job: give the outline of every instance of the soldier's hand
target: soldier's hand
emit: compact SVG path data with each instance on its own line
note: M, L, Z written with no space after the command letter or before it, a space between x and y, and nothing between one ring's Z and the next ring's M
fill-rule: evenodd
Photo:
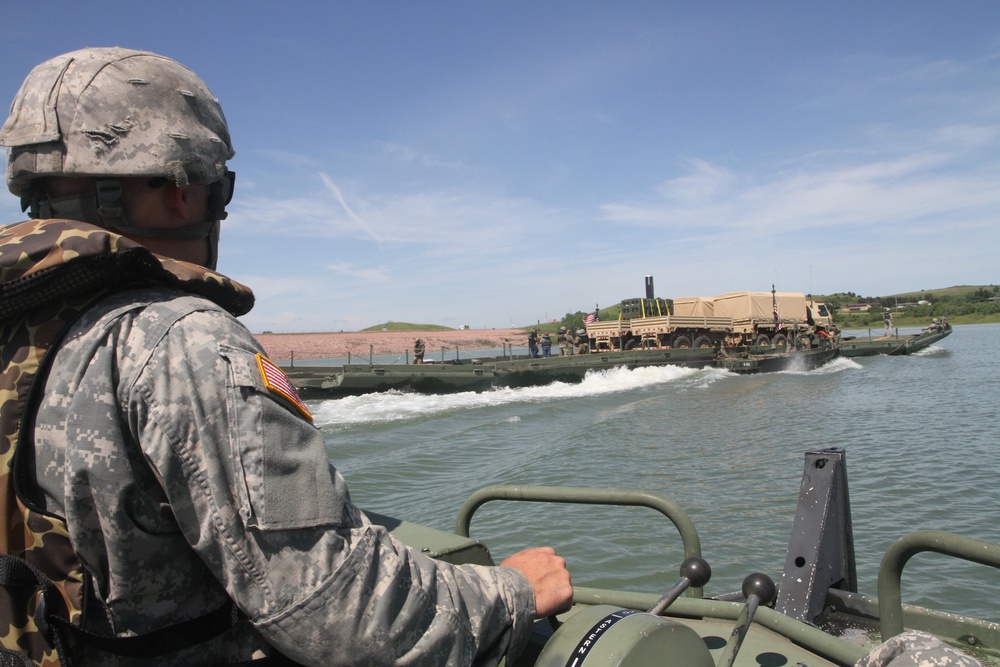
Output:
M565 560L549 547L539 547L518 552L503 561L501 565L515 568L525 575L534 590L535 596L535 618L543 618L566 610L571 606L573 591L570 574L566 567Z

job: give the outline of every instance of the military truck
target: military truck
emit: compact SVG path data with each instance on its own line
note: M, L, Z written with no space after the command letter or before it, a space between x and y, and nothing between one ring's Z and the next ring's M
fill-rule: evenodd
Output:
M734 292L711 297L686 297L671 300L647 299L630 299L628 312L623 303L622 315L618 320L588 323L586 329L592 350L624 350L638 347L647 348L728 347L750 345L786 347L802 333L813 328L828 332L833 326L833 318L826 304L813 301L801 293L773 292ZM673 305L665 314L659 314L657 302ZM651 314L636 316L634 302L640 302L640 312ZM624 316L627 311L632 317Z
M832 312L826 304L815 302L800 292L735 292L716 296L713 300L715 315L731 318L733 327L728 341L734 345L772 345L780 347L790 338L796 337L801 331L814 327L827 331L833 327Z

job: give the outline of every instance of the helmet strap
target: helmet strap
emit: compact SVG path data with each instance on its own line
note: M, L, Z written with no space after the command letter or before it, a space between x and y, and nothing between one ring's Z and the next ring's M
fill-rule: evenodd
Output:
M85 222L131 236L143 238L160 238L190 240L207 239L209 244L209 256L206 267L214 270L218 255L219 221L226 217L224 196L227 189L231 194L231 182L228 188L212 183L210 192L222 191L223 195L210 193L209 221L170 228L135 227L128 222L122 199L122 187L120 179L98 179L93 192L57 197L49 197L42 188L36 187L22 197L22 210L30 209L30 217L34 219L63 218Z

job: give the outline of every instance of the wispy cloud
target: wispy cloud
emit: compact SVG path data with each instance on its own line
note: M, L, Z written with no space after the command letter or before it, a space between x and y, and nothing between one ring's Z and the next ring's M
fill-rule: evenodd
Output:
M345 200L341 190L325 173L320 173L319 176L325 187L332 193L339 204L348 217L362 229L374 240L381 246L383 241L379 234L364 220L354 212Z
M871 159L862 150L853 164L841 154L834 165L826 161L804 166L800 161L797 169L766 172L759 164L745 174L702 160L691 160L688 173L655 186L647 197L608 203L601 208L605 218L618 224L642 227L666 226L675 233L685 234L685 230L714 230L759 235L794 233L807 228L836 227L841 233L849 227L897 224L916 226L935 225L942 218L954 219L966 212L981 211L991 206L1000 207L1000 188L996 187L999 168L967 170L966 163L987 146L998 149L996 128L953 126L935 132L936 141L948 140L950 150L920 150L906 154Z

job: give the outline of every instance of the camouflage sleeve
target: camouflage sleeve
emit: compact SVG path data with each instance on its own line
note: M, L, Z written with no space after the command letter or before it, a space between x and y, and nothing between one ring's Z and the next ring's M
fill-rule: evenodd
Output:
M534 614L534 595L524 576L509 567L448 566L410 550L378 526L373 526L351 502L345 482L327 458L323 436L290 400L266 388L257 356L261 351L253 337L229 315L213 308L192 311L166 328L129 380L127 413L136 438L165 491L185 538L261 634L285 655L306 664L493 664L511 647L518 648L527 637Z
M855 667L983 667L978 660L946 644L932 635L918 631L911 631L891 638L874 649L856 663Z

